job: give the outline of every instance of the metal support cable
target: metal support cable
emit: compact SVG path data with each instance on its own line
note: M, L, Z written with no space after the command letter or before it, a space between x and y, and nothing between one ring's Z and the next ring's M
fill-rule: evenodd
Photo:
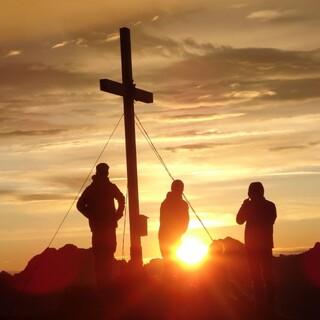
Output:
M125 241L126 223L127 217L127 212L128 196L128 190L127 190L125 198L125 203L124 220L123 232L122 241L122 257L123 261L125 257L124 251Z
M48 246L45 248L47 249L50 247L57 235L66 219L70 212L73 206L77 200L79 195L90 176L93 170L98 162L102 156L119 125L119 124L123 117L123 113L120 118L117 122L109 137L103 147L101 151L97 157L90 171L86 177L79 190L77 194L73 200L70 206L63 217L63 218L57 228L49 242ZM39 268L39 265L34 269L29 278L26 279L22 286L22 291L24 291L32 280ZM14 313L16 312L15 310Z
M136 122L140 131L146 139L149 144L151 148L154 152L156 156L159 160L168 174L171 179L174 180L174 178L172 175L163 159L157 150L151 139L141 122L136 113L135 116L136 119L138 121Z
M49 248L53 242L61 228L70 212L78 198L81 192L91 175L94 169L101 158L118 127L123 117L123 113L120 118L117 122L109 137L105 143L102 149L96 159L88 174L84 180L76 195L73 200L65 214L59 225L48 244L47 248Z
M135 113L136 123L140 131L145 138L149 144L149 145L161 163L171 179L174 180L174 178L160 154L155 146L147 132L137 115ZM214 240L210 233L206 227L202 220L197 213L184 193L183 192L183 197L188 204L194 214L200 223L210 239L212 241Z

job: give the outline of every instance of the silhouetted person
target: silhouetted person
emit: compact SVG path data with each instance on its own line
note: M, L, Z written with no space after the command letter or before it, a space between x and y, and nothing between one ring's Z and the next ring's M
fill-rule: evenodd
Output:
M276 208L274 203L265 199L264 194L264 186L259 182L254 182L249 185L248 194L249 198L244 201L237 215L236 220L238 224L246 223L245 230L245 243L256 302L258 307L263 305L271 311L273 308L273 301L274 297L273 288L272 261L273 235L273 225L277 217Z
M160 226L158 235L159 239L160 250L163 258L168 259L171 257L172 251L181 239L181 238L186 231L188 227L189 220L188 205L183 199L182 196L184 188L184 183L180 180L173 180L171 187L171 192L168 192L166 199L162 203L160 209Z
M89 219L89 223L92 234L92 245L95 262L95 266L97 286L101 288L105 287L108 283L111 273L111 267L116 247L116 230L118 220L122 217L125 203L125 199L123 195L116 185L110 182L108 177L109 173L109 166L105 163L99 163L96 167L96 173L92 178L92 183L84 190L77 203L77 209L85 216ZM118 203L118 208L116 209L114 201L115 199Z

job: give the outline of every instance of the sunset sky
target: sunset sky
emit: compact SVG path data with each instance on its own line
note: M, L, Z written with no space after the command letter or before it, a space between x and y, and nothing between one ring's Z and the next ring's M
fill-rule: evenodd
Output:
M119 27L127 25L131 30L134 79L138 87L154 93L154 104L135 103L136 112L173 175L185 181L185 193L215 239L230 236L243 241L243 227L236 225L235 216L246 195L250 181L262 181L266 190L266 197L277 204L278 217L275 227L275 245L278 250L293 250L311 247L320 239L320 161L320 3L316 0L223 0L154 0L116 1L94 0L88 1L2 0L0 14L0 140L1 159L0 192L0 270L18 271L24 268L28 260L45 249L123 111L121 97L99 92L99 78L121 80L119 40ZM143 238L144 258L160 257L157 240L159 206L170 187L170 179L137 129L139 189L141 213L149 216L149 236ZM123 121L101 159L110 165L110 178L126 193L126 172ZM90 233L86 219L73 208L52 246L59 248L68 242L81 247L90 247ZM190 233L202 238L206 243L211 242L191 212ZM122 219L118 229L118 256L121 257ZM129 253L128 238L126 233L126 259Z

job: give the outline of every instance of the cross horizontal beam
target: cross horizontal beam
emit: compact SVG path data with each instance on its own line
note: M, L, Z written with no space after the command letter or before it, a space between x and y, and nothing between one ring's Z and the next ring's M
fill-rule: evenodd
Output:
M115 94L120 96L124 96L126 94L125 89L122 83L121 83L107 79L101 79L100 82L100 90L103 91ZM140 101L146 103L153 103L153 94L150 92L137 88L133 87L133 93L127 93L129 94L133 94L133 99L137 101Z

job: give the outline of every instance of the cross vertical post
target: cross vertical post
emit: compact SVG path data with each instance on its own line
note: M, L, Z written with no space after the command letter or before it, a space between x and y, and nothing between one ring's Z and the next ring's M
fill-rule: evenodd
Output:
M122 74L122 84L108 79L100 79L100 89L103 91L115 94L123 97L126 147L127 176L128 186L129 213L130 229L130 241L131 245L130 250L131 262L135 265L142 266L143 262L142 257L141 236L146 234L146 231L142 231L141 223L143 216L140 216L139 209L138 184L136 147L135 128L134 100L146 103L153 103L153 93L135 87L133 80L132 69L130 31L128 28L121 28L120 31L121 56Z
M120 31L121 53L122 75L122 81L124 92L123 98L125 130L126 150L128 191L129 210L130 230L130 254L132 263L142 265L142 253L141 240L138 229L139 209L138 184L137 169L136 143L135 132L134 96L134 91L135 87L133 82L132 71L131 49L130 34L130 30L127 28L121 28Z

